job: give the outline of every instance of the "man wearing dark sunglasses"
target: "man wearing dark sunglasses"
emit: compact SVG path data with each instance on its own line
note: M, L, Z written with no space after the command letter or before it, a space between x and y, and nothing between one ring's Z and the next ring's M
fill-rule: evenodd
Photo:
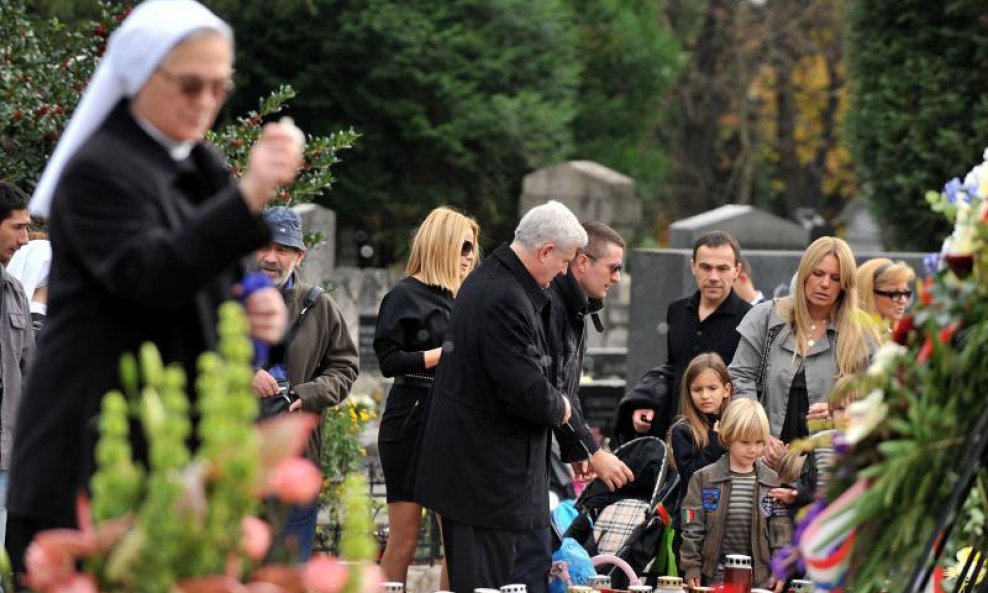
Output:
M625 242L617 232L601 222L592 221L582 224L588 236L587 246L579 251L570 263L567 274L555 277L548 291L551 303L549 340L553 351L554 373L557 386L562 392L573 395L573 431L557 430L556 437L560 445L560 457L562 461L572 463L577 479L586 480L598 477L613 491L624 485L633 476L629 468L616 457L598 446L583 418L578 393L586 344L586 323L588 316L599 333L605 330L598 314L603 308L603 300L611 286L619 282L623 264Z
M119 365L122 353L134 353L145 341L155 343L165 363L181 363L193 387L199 354L216 346L217 305L229 298L241 273L240 260L270 240L270 232L260 213L277 186L291 183L297 174L301 150L294 127L268 123L250 154L248 171L237 183L216 151L202 142L229 92L233 57L232 31L223 21L194 0L149 0L138 5L108 40L107 49L47 166L30 204L31 213L48 218L53 253L46 338L40 342L41 371L30 375L21 404L11 462L7 545L16 572L23 571L23 552L37 530L76 526L75 497L94 469L95 422L104 393L120 387ZM287 317L285 303L276 289L269 287L244 297L253 338L274 343L283 335Z

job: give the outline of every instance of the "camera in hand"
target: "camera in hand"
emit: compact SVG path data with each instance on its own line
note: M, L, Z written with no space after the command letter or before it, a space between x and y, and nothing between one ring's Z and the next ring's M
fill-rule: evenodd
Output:
M289 384L287 380L278 381L279 393L273 396L259 398L259 419L264 419L284 413L288 412L289 407L296 398L292 393Z

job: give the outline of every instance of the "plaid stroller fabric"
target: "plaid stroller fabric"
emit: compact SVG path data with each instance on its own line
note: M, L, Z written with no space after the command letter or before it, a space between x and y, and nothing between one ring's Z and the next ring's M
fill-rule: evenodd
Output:
M594 539L596 540L598 552L602 554L616 554L620 551L636 528L645 522L649 506L647 502L635 499L623 499L604 508L598 517L594 529Z

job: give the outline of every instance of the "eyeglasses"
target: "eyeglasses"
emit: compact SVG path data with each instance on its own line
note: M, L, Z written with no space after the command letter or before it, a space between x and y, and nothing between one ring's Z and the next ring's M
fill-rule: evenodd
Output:
M168 80L177 85L179 90L182 95L188 98L197 98L208 88L214 98L219 99L224 99L235 88L235 84L231 78L226 78L207 80L195 75L179 75L170 72L160 66L157 70Z
M619 262L609 266L611 274L623 272L623 262ZM586 252L583 253L594 262L598 262L598 257Z
M461 248L461 256L464 257L468 256L473 253L474 249L474 244L470 241L464 241Z
M913 293L913 290L893 291L885 291L874 289L874 294L886 297L893 300L903 299L907 300L911 298Z

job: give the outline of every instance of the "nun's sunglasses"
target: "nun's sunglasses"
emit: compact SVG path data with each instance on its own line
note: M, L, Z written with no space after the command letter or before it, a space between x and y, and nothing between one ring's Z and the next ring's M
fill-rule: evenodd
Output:
M197 98L208 88L214 98L219 99L224 99L234 88L234 83L231 78L227 78L207 80L195 75L179 75L171 73L162 67L158 67L158 71L169 81L178 86L180 93L188 98Z

